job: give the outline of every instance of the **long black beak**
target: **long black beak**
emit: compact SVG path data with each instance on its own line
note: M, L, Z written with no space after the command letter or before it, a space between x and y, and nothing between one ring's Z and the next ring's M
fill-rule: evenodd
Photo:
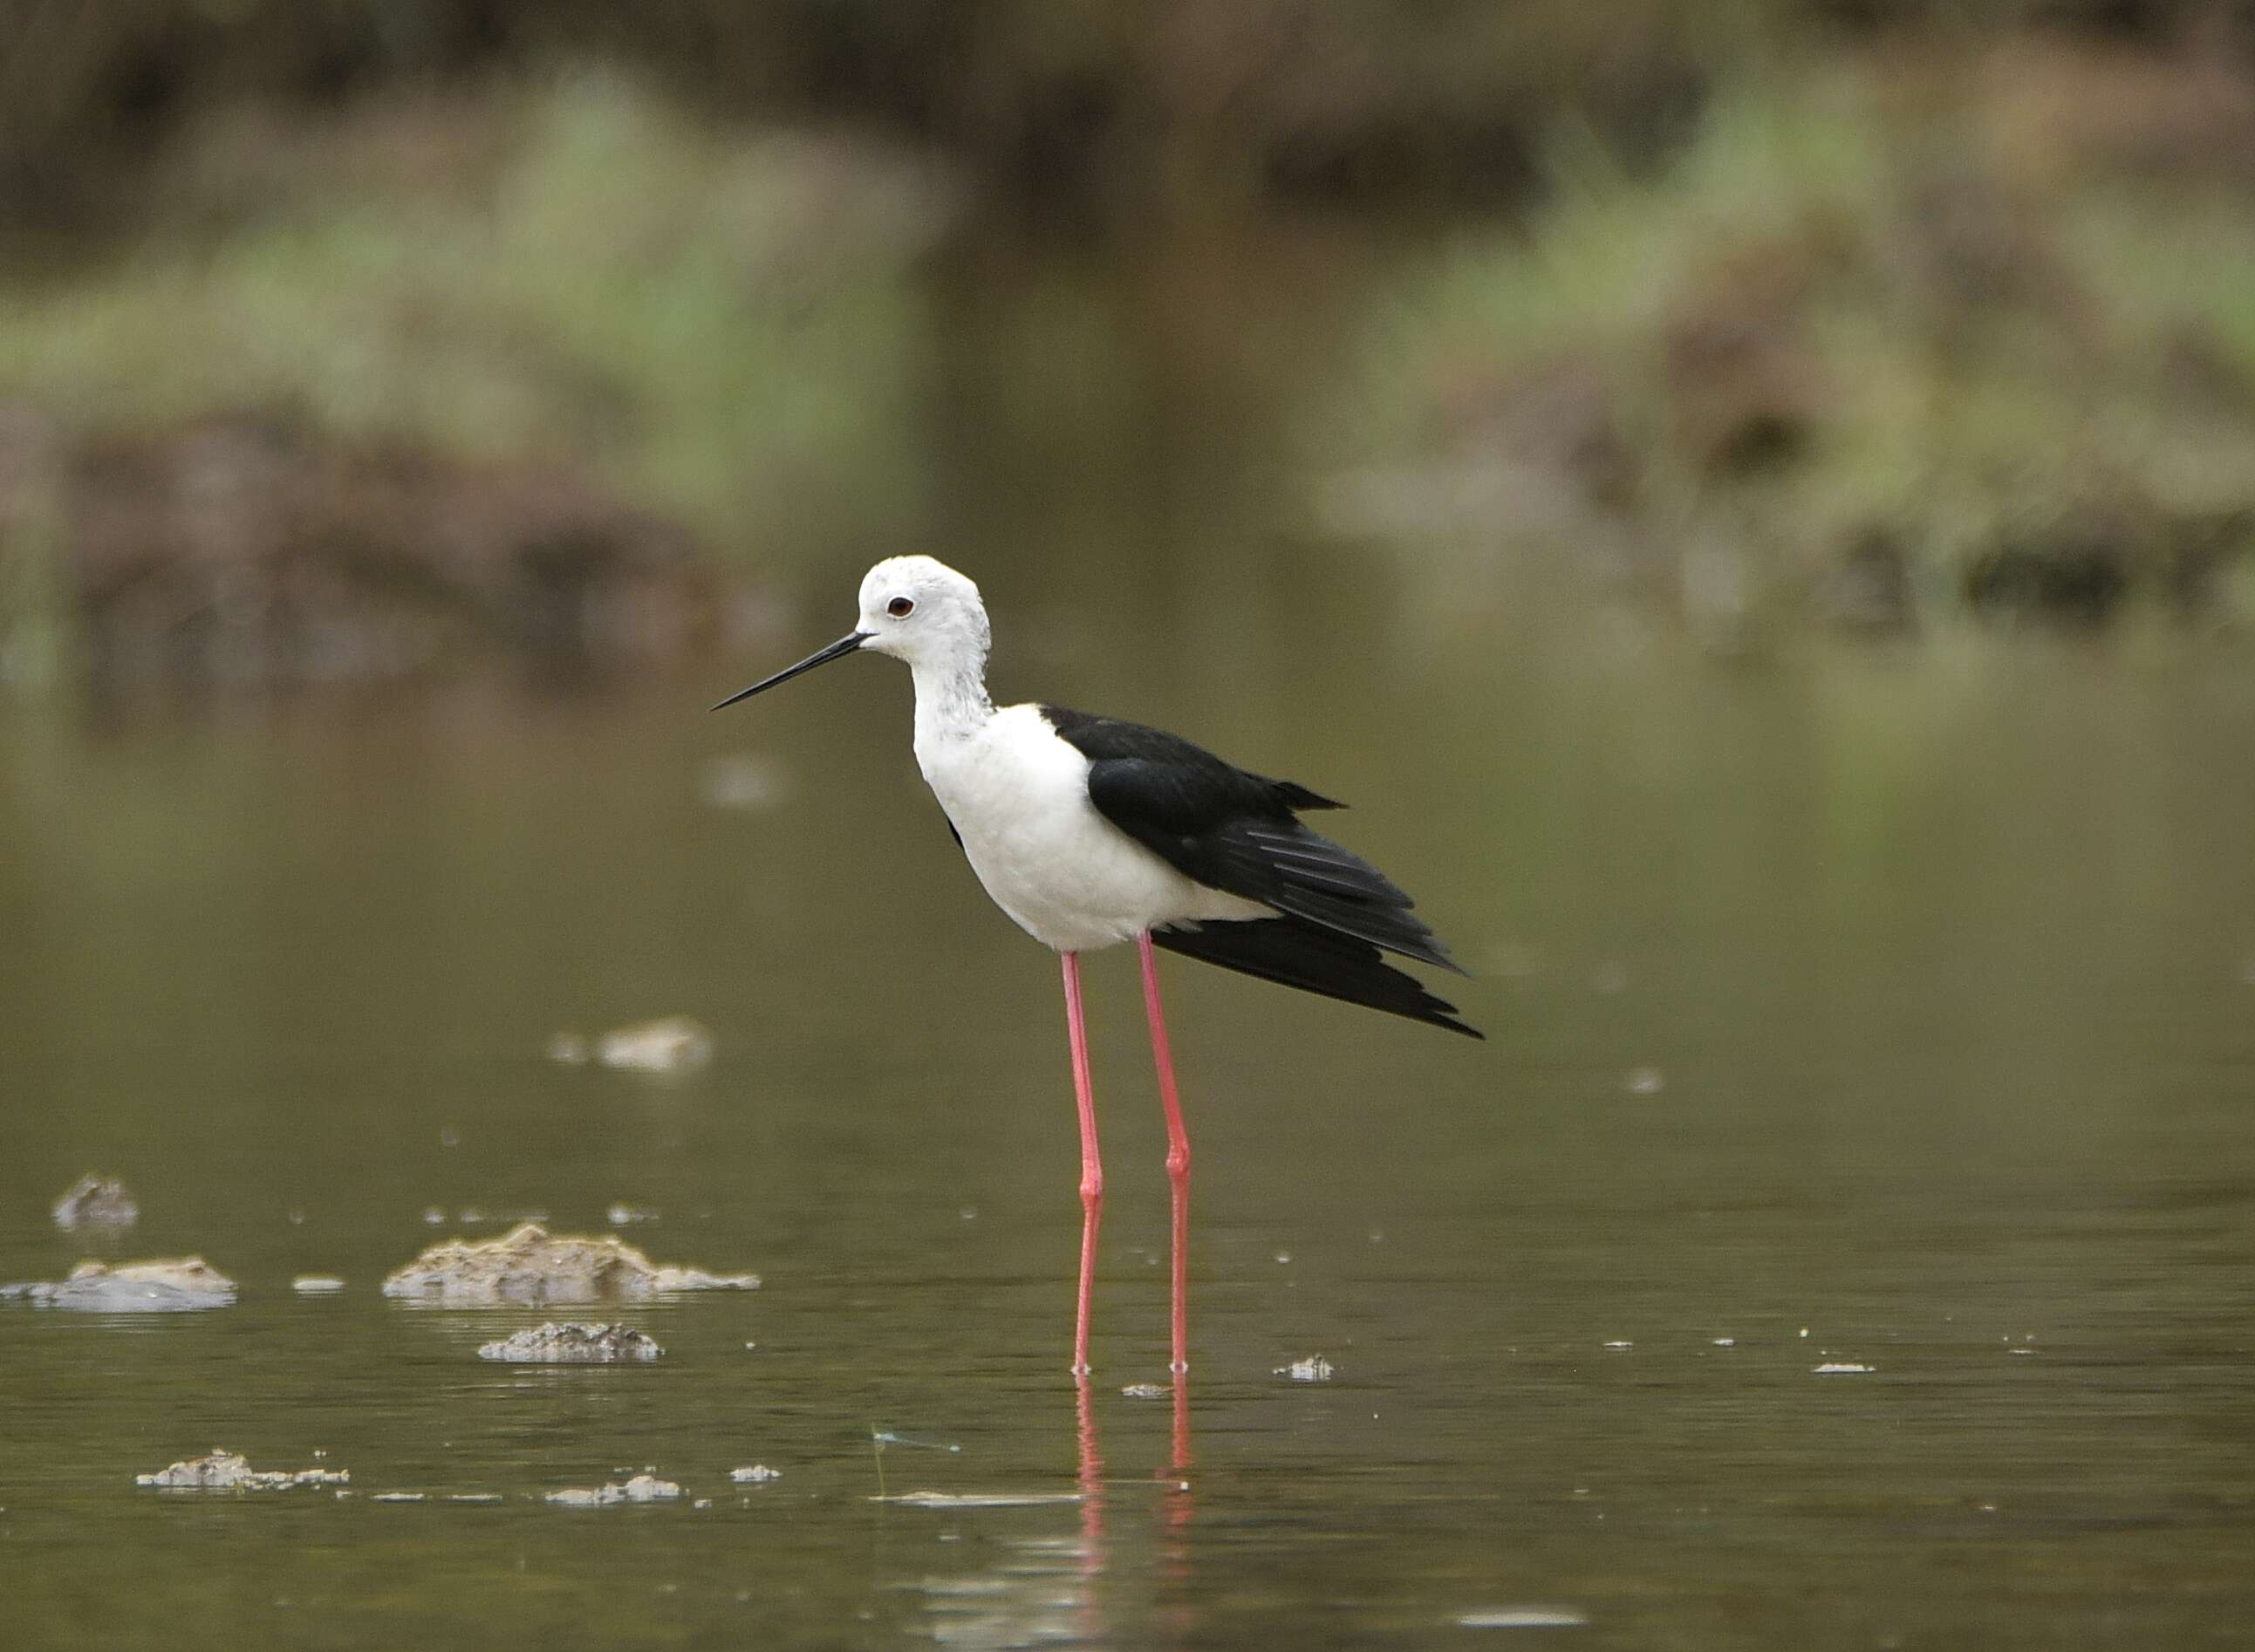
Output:
M830 662L847 656L858 650L872 634L854 631L803 660L719 702L712 709L718 710L749 698Z

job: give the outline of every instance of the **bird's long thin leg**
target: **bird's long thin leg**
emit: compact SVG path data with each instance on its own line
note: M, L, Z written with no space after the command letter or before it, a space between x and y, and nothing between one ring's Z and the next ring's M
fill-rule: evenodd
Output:
M1170 1142L1166 1166L1171 1186L1172 1212L1170 1318L1171 1369L1177 1374L1187 1371L1187 1265L1191 1149L1182 1115L1174 1065L1161 1002L1154 946L1149 931L1139 933L1138 944L1149 1024Z
M1089 1373L1089 1327L1098 1232L1103 1198L1103 1177L1095 1115L1078 956L1071 951L1061 955L1072 1069L1078 1116L1082 1160L1080 1191L1084 1213L1072 1372L1078 1377Z

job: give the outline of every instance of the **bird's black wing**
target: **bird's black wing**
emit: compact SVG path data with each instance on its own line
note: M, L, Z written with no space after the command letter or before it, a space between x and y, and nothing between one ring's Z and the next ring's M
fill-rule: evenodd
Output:
M1456 1007L1429 992L1415 977L1386 963L1376 946L1330 928L1289 916L1156 930L1151 936L1156 946L1261 979L1380 1010L1479 1039L1485 1035L1456 1018Z
M1146 763L1165 777L1171 793L1163 805L1177 814L1244 812L1288 815L1294 810L1336 810L1346 806L1293 782L1275 780L1244 770L1180 736L1131 721L1093 715L1046 704L1036 708L1057 733L1093 763L1124 762Z
M1129 837L1200 884L1268 905L1291 919L1433 966L1462 972L1429 927L1412 913L1412 899L1368 862L1296 819L1296 810L1342 806L1303 787L1246 771L1177 736L1136 724L1043 706L1039 709L1060 735L1090 759L1089 795L1099 812Z

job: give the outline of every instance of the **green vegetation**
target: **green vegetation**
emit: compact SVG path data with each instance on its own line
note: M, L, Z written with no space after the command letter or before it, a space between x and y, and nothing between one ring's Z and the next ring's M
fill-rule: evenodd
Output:
M216 412L251 409L329 437L393 443L462 458L537 456L587 470L620 495L689 524L712 546L756 559L825 535L880 542L918 508L917 444L903 440L922 333L909 266L940 229L946 198L923 169L892 151L842 139L728 137L688 122L620 77L582 74L544 88L446 102L393 96L322 123L238 115L200 133L164 181L161 210L136 252L16 288L0 311L0 402L19 398L69 437L153 430Z
M1774 614L1895 629L1963 607L2095 620L2126 607L2255 616L2255 39L2178 6L1745 0L1718 7L1288 0L964 4L801 0L618 20L601 8L502 6L509 31L454 30L447 4L189 6L75 11L1 69L0 181L20 184L0 241L0 676L257 656L286 678L348 607L407 610L402 627L601 655L605 636L713 636L718 556L755 579L1011 527L1090 556L1124 523L1194 559L1222 554L1218 478L1241 490L1246 521L1312 490L1331 527L1389 537L1445 577L1591 565L1730 647ZM454 657L363 621L355 658ZM638 584L671 578L678 620L646 624Z
M2255 515L2255 205L2216 174L2232 132L2190 136L2182 153L2155 152L2153 111L2112 123L2089 99L2153 89L2105 59L2028 60L1985 71L2053 78L2055 99L1968 95L1976 72L1865 63L1751 78L1719 94L1682 151L1647 177L1619 165L1588 136L1558 147L1550 195L1523 231L1457 239L1423 280L1381 306L1357 401L1328 432L1338 450L1439 456L1437 487L1485 470L1507 530L1577 544L1611 532L1657 548L1646 565L1680 585L1694 618L1718 588L1725 612L1810 599L1851 620L1899 624L1944 591L2001 608L2097 615L2139 587L2209 609L2243 570ZM1695 552L1721 541L1742 564L1703 589ZM2137 133L2135 165L2111 145L2125 128Z

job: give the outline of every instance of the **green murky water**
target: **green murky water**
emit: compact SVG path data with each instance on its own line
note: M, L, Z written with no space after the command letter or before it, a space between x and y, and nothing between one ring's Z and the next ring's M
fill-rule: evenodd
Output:
M1480 977L1460 995L1482 1046L1170 961L1168 977L1198 1166L1191 1382L1181 1406L1120 1392L1165 1379L1164 1150L1129 957L1091 960L1109 1177L1093 1385L1083 1404L1064 1374L1078 1213L1075 1136L1052 960L985 904L910 767L905 676L882 661L842 667L725 719L701 706L836 630L854 573L768 658L580 703L481 692L81 721L61 711L0 710L0 1278L52 1277L100 1246L53 1230L47 1201L90 1167L124 1175L145 1212L123 1255L204 1254L243 1287L223 1311L107 1320L0 1303L0 1578L10 1646L835 1645L1906 1647L2246 1644L2255 1591L2255 677L2228 656L1947 639L1900 656L1812 649L1760 669L1721 669L1606 622L1536 628L1448 589L1421 599L1354 560L1149 558L1109 587L1099 555L1051 563L940 545L986 578L1000 633L999 686L1152 718L1359 803L1341 833L1399 874ZM599 1233L615 1201L657 1213L627 1235L661 1260L763 1273L766 1288L627 1310L668 1352L651 1367L530 1371L481 1363L474 1346L542 1315L412 1309L379 1297L378 1279L473 1209ZM718 1059L672 1080L549 1062L547 1038L671 1011L710 1023ZM355 1494L180 1497L132 1480L219 1443L267 1467L347 1466ZM649 1466L710 1502L572 1512L539 1496ZM761 755L789 792L752 812L706 800L709 759ZM1087 1493L1081 1503L951 1510L873 1502L879 1492ZM1479 1629L1459 1620L1541 1607L1582 1627ZM1328 1385L1270 1374L1317 1351L1337 1367ZM873 1428L961 1447L872 1451ZM293 1296L303 1273L341 1275L341 1296Z

